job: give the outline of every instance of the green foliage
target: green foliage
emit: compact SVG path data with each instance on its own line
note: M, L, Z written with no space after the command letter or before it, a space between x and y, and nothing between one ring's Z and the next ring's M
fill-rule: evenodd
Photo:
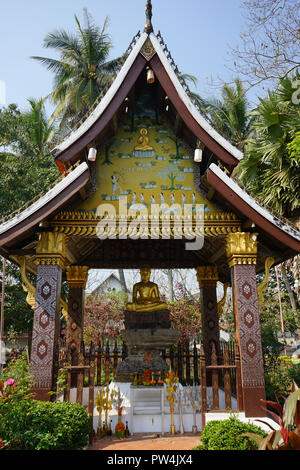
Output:
M10 402L0 401L0 438L4 441L11 441L13 450L79 450L85 447L88 442L88 435L90 431L90 422L89 417L83 406L76 403L58 402L41 402L33 400L29 398L24 398L20 400L14 400Z
M26 293L23 291L20 271L18 267L6 260L5 296L5 310L4 325L5 333L12 329L18 334L24 332L28 332L32 330L33 316L33 310L26 302Z
M280 356L279 358L278 356L279 367L286 372L287 377L289 378L290 382L295 382L298 387L300 387L300 359L297 359L290 356Z
M235 415L231 415L228 419L220 421L214 420L207 423L202 432L200 439L203 444L195 448L195 450L251 450L251 446L249 443L248 438L244 437L239 437L241 433L249 432L256 433L262 436L266 435L264 431L259 427L250 423L242 423ZM254 449L257 447L253 440Z
M123 291L117 292L108 292L100 291L87 296L85 302L84 333L84 339L86 343L93 341L96 345L100 340L102 341L109 338L117 338L120 333L120 331L124 329L124 310L127 299L127 295Z
M267 97L262 99L256 109L251 112L253 119L252 125L254 130L252 137L248 142L245 148L245 154L239 165L239 177L249 191L274 210L287 217L291 217L300 206L300 179L297 159L289 153L294 151L295 139L300 129L300 110L299 105L293 103L292 96L295 91L292 85L299 77L299 73L280 80L277 88L273 91L269 91Z
M13 378L18 385L18 391L23 393L27 393L31 384L31 381L29 373L29 365L27 353L24 350L17 358L12 360L6 368L1 371L0 375L0 379L4 382L12 378Z
M214 128L227 139L231 141L236 146L241 149L242 149L251 131L251 122L252 120L248 112L248 101L246 95L246 91L240 79L236 78L234 82L234 86L230 86L226 84L223 85L220 99L213 99L205 100L194 95L196 99L199 108L211 122Z
M264 364L265 380L265 384L266 396L267 400L274 400L278 396L285 396L287 395L292 383L285 368L282 367L279 359L275 356L265 356Z
M250 441L254 440L258 446L258 450L300 450L300 390L293 381L292 394L291 392L282 405L276 396L276 401L270 401L262 400L265 404L271 408L268 412L280 427L280 430L275 430L272 426L268 426L273 430L265 437L251 432L244 433L243 436L248 438Z
M288 144L289 155L291 159L291 163L294 165L299 165L300 163L300 132L297 132L295 137L290 144Z
M59 175L58 170L53 160L50 150L53 144L49 139L52 135L53 129L48 125L42 101L36 101L32 99L29 101L30 107L28 111L21 113L17 106L12 104L0 110L0 169L1 175L0 198L0 218L16 210L36 196L41 192L46 190L52 182L56 180Z
M300 387L300 361L288 356L281 356L277 357L274 355L270 355L265 357L264 369L265 371L265 376L266 396L267 400L273 400L280 396L286 397L289 394L292 388L293 380Z
M84 25L82 25L75 14L76 28L75 33L69 33L64 30L57 30L47 34L44 40L44 48L52 49L59 53L59 60L46 57L31 57L47 67L47 69L55 74L54 81L54 89L51 95L52 100L56 107L53 117L59 120L61 125L68 123L72 125L75 121L80 119L94 103L103 89L112 83L115 71L121 59L108 60L112 44L110 36L106 32L108 25L108 19L106 18L102 27L97 26L86 9L84 9Z
M182 286L179 285L176 294L177 300L168 303L170 311L170 318L172 327L180 331L179 343L185 344L191 341L198 340L201 335L201 313L199 300L187 296Z
M0 195L0 218L9 214L30 201L42 192L46 192L49 187L59 176L58 170L53 160L50 150L53 145L53 128L48 125L42 100L29 99L29 110L22 113L16 105L12 104L0 110L0 172L1 176ZM18 333L30 331L32 327L33 311L26 302L26 294L23 290L19 268L7 261L6 266L5 299L5 332L11 327Z

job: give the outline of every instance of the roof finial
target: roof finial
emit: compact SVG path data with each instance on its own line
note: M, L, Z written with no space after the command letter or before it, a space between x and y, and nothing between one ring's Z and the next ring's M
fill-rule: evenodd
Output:
M152 5L151 0L147 0L146 7L146 11L145 9L146 15L146 22L144 32L147 32L145 33L149 34L153 32L153 28L151 20L152 18Z

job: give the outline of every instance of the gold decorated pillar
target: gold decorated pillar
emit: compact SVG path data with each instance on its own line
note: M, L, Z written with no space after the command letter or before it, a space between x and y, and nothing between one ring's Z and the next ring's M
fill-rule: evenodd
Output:
M216 290L218 278L218 273L217 266L201 266L196 268L197 275L200 291L201 312L202 320L202 340L207 364L211 364L211 352L212 344L214 343L216 347L216 351L218 351L219 346L219 323L218 314L217 295Z
M60 299L62 272L65 262L65 238L63 234L51 232L42 232L39 236L36 252L37 273L35 297L35 302L30 367L30 373L33 380L32 392L34 393L36 399L46 401L50 399L49 392L54 390L55 386L54 379L55 373L54 366L57 343L59 331L60 307Z
M259 315L256 276L257 240L257 233L239 232L226 236L226 252L231 272L231 276L236 333L236 340L239 344L241 360L241 374L244 408L246 417L258 417L265 416L265 412L261 408L261 404L260 399L265 399L265 389L263 359Z
M68 303L68 308L67 327L66 338L67 348L71 351L73 356L77 356L79 353L81 344L83 337L83 323L84 301L84 291L88 276L88 266L79 266L75 265L66 267L66 275L69 288ZM74 364L76 363L76 359L74 357Z

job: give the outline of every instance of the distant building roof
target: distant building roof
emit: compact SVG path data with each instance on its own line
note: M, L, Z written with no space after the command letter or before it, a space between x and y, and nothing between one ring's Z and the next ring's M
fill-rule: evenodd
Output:
M118 292L123 290L121 282L119 278L113 273L112 273L104 279L92 292L91 294L94 294L101 291L114 291ZM130 292L127 287L125 293L129 294ZM118 287L118 288L115 287L113 283L117 283Z

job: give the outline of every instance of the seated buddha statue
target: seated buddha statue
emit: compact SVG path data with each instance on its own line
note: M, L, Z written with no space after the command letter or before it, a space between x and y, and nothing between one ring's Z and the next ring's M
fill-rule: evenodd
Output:
M168 309L168 305L160 300L159 292L157 284L150 281L150 268L144 268L140 270L141 278L141 282L136 283L133 287L133 302L126 304L126 310L133 311L147 312L159 310Z
M140 136L138 139L138 145L134 147L134 150L136 151L140 151L155 150L149 144L150 139L149 138L147 134L149 134L148 133L147 129L143 128L140 131Z

